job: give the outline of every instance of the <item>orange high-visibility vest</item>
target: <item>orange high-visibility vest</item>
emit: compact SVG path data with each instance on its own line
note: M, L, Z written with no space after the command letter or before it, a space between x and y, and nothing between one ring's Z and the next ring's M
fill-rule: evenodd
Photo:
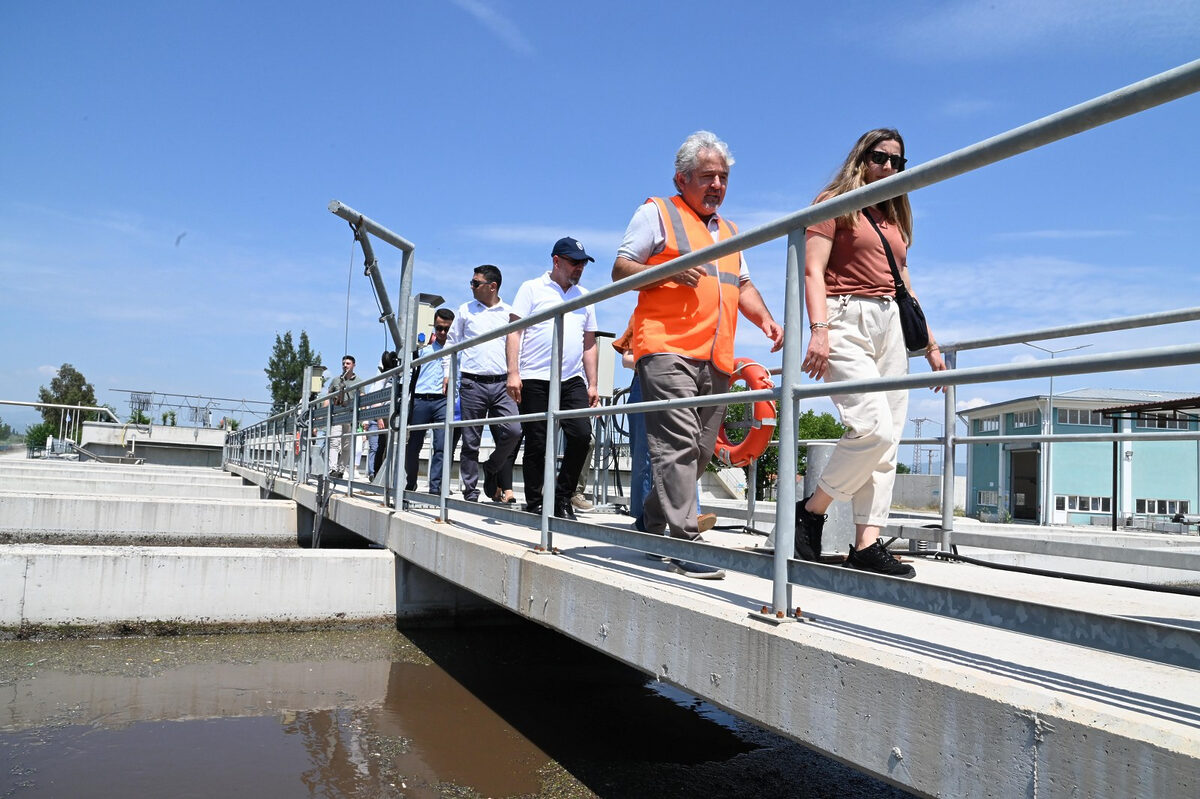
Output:
M733 351L738 309L741 256L739 252L702 265L708 273L694 289L671 281L654 288L642 290L632 318L634 359L656 353L673 353L698 360L710 361L723 372L732 373L734 366ZM658 265L714 243L713 235L694 211L677 195L668 199L653 197L646 201L655 203L664 222L665 234L664 250L648 258L647 264ZM736 235L736 227L725 219L718 218L718 241Z

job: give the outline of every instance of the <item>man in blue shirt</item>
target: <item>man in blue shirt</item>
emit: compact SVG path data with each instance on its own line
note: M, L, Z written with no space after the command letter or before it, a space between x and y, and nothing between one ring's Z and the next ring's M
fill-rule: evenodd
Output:
M409 420L410 424L428 424L445 420L447 378L445 358L422 364L413 383L413 398ZM406 451L406 490L416 490L420 452L424 443L426 430L410 431ZM454 312L447 308L436 310L431 343L417 352L418 358L440 350L445 346L448 332L455 317ZM428 491L432 494L439 494L441 487L443 452L443 436L440 430L432 430L433 453L430 461Z

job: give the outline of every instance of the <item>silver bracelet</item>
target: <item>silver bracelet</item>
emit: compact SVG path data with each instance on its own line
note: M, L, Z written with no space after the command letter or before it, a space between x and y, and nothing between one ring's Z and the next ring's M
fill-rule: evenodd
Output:
M818 329L829 329L830 326L828 322L814 322L810 324L810 331Z

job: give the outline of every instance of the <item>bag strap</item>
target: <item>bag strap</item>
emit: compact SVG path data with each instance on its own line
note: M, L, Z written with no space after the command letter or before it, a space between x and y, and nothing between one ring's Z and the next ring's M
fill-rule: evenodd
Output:
M862 213L868 220L881 240L891 271L895 286L897 299L908 296L908 291L900 276L892 250L884 235L869 212L867 208L863 208Z

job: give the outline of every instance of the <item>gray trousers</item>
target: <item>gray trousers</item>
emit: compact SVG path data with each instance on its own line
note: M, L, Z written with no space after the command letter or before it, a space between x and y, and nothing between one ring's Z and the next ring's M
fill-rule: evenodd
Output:
M646 433L654 484L645 501L643 511L646 532L661 534L668 531L672 537L691 539L698 537L696 484L712 457L717 436L724 418L725 406L697 408L678 408L644 413ZM642 357L636 364L644 402L693 397L727 392L729 377L707 361L699 361L672 354L657 354Z
M481 419L518 414L516 403L507 395L506 381L482 382L463 377L460 389L460 407L462 420ZM459 465L464 498L473 501L479 498L478 480L480 467L478 456L483 425L476 427L462 427L462 446ZM521 428L518 422L488 425L496 447L482 467L493 472L499 472L520 440Z

